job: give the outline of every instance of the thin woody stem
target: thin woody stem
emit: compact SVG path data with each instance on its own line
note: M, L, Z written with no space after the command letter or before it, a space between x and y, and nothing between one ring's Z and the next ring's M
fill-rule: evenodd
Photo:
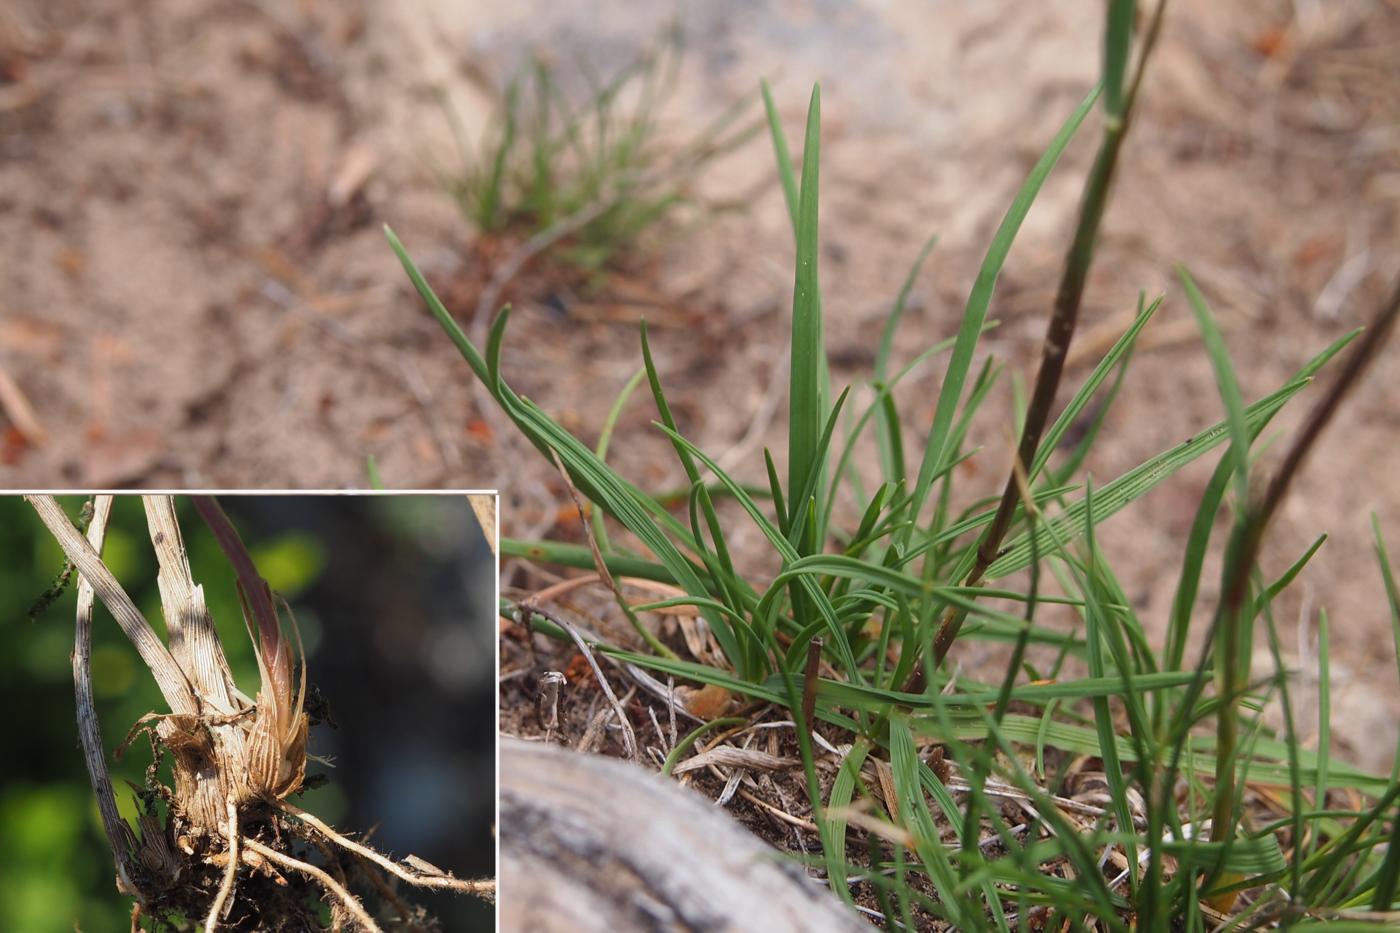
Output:
M205 925L205 933L214 933L220 920L227 911L227 905L231 905L231 900L236 882L237 870L239 862L239 838L237 805L231 794L226 801L227 811L228 863L223 881L211 906Z
M1144 70L1158 37L1167 0L1160 0L1145 38L1142 51L1120 118L1110 117L1105 123L1104 136L1085 185L1078 221L1065 263L1042 348L1042 356L1016 456L996 512L977 548L974 564L963 584L968 587L979 586L998 553L1021 499L1016 470L1028 471L1036 456L1062 376L1075 329L1097 236L1108 201L1122 145L1128 130ZM941 665L960 629L967 611L949 606L943 611L932 647L932 668Z
M322 869L284 854L261 843L254 839L250 838L244 841L246 848L270 861L305 874L318 882L329 892L335 895L350 912L367 933L384 933L379 926L368 913L358 899Z
M1262 496L1245 513L1228 542L1222 581L1222 595L1212 624L1212 640L1217 630L1226 637L1226 696L1221 698L1230 705L1226 715L1218 717L1216 791L1212 816L1212 841L1226 841L1233 837L1236 794L1234 751L1237 739L1237 724L1234 707L1243 691L1239 684L1235 657L1241 649L1238 641L1249 594L1249 580L1259 555L1265 530L1301 466L1342 402L1377 355L1400 318L1400 279L1395 288L1343 364L1339 376L1322 399L1314 406Z
M407 883L421 887L449 889L494 899L496 884L494 880L466 880L447 875L414 874L386 856L343 835L315 816L286 801L282 801L279 806L284 810L317 830L330 841L372 862L391 874Z

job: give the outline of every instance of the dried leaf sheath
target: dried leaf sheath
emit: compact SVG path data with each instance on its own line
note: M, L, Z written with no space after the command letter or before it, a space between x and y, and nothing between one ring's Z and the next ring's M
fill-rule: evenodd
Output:
M149 533L159 568L158 583L171 652L188 677L207 713L213 711L224 716L238 711L237 691L214 623L205 601L203 588L194 581L172 497L166 496L143 497Z
M298 628L289 608L279 599L287 614L288 627L297 639L297 654L301 659L300 684L294 694L291 688L291 653L288 640L283 635L278 654L270 665L255 641L254 648L262 680L256 703L256 714L249 740L251 785L257 793L281 799L301 787L305 773L308 720L303 710L306 690L306 665ZM247 602L240 583L240 595L247 623Z
M214 497L194 495L191 500L235 570L246 621L256 624L260 668L265 678L270 675L279 695L291 695L291 662L289 648L282 637L270 587L258 573L241 538Z
M259 667L260 685L256 703L256 713L249 739L249 782L254 793L279 799L297 790L304 780L308 723L303 711L306 678L305 665L295 620L286 604L275 598L268 584L258 573L236 529L213 497L195 496L193 502L235 570L240 601ZM287 627L297 641L296 656L302 656L300 686L293 688L293 646L283 629L277 610L278 602L286 609Z

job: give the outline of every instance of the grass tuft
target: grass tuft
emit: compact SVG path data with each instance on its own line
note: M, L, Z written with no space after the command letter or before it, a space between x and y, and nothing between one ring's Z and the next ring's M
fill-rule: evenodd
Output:
M680 143L669 143L662 120L685 52L684 32L677 26L668 28L650 48L603 80L584 62L567 71L536 56L507 85L495 117L475 144L449 110L457 145L458 167L440 171L442 181L464 215L480 233L528 238L567 229L553 256L596 276L638 251L646 234L682 206L696 203L691 191L694 180L711 162L755 136L761 124L744 116L752 101L737 101ZM587 93L573 92L581 80Z
M1324 691L1321 747L1304 747L1271 607L1325 541L1322 536L1278 578L1266 581L1257 560L1269 520L1326 424L1379 350L1400 309L1399 290L1361 337L1343 334L1274 391L1248 400L1198 285L1183 269L1184 302L1195 312L1221 394L1224 419L1103 484L1080 476L1091 447L1112 442L1104 416L1126 378L1136 342L1166 299L1139 299L1136 319L1053 417L1100 227L1147 62L1162 23L1162 4L1136 33L1136 3L1112 0L1105 11L1103 80L1069 116L1029 174L988 247L955 333L891 376L894 336L911 288L935 241L927 241L892 304L861 406L829 385L818 262L820 90L813 88L798 171L767 85L762 88L781 186L796 236L787 450L764 453L765 489L744 485L680 431L643 327L640 368L608 415L602 443L592 450L511 388L498 366L508 318L503 311L484 354L462 334L391 231L388 238L414 285L496 402L593 505L596 549L554 542L503 540L503 555L667 584L675 595L630 605L631 614L684 605L699 615L723 657L701 656L665 630L666 652L599 642L598 653L689 683L723 689L790 723L820 852L810 859L845 902L881 917L888 928L1170 930L1356 926L1394 909L1400 865L1400 752L1390 776L1370 774L1331 756ZM1024 218L1064 150L1099 102L1105 117L1097 157L1090 168L1007 482L1000 499L965 501L954 466L979 455L967 445L1000 368L990 360L974 371L996 284ZM1115 575L1098 527L1144 494L1223 445L1183 546L1178 587L1158 644ZM643 377L687 484L680 494L647 494L606 463L607 442L622 402ZM950 351L918 465L905 444L901 378L945 350ZM1277 412L1304 393L1320 396L1272 477L1250 484L1249 449ZM1193 632L1215 520L1231 492L1236 518L1224 547L1223 575L1207 631ZM1010 658L1002 672L951 670L943 661L968 643ZM1375 532L1385 594L1400 647L1400 599L1379 529ZM668 774L697 740L733 723L729 714L698 725L660 764ZM735 544L754 529L774 573L756 575ZM854 465L869 429L880 453L875 476ZM1274 668L1263 676L1249 666L1260 627ZM1321 681L1329 679L1326 615L1320 618ZM1091 425L1069 452L1060 449L1072 425ZM1326 367L1338 371L1327 390L1309 389Z

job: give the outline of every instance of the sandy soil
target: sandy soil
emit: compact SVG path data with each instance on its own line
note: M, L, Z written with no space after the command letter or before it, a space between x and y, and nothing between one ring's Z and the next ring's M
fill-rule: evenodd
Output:
M421 4L24 0L0 13L0 383L7 379L0 486L362 486L376 457L387 485L503 486L505 533L526 534L549 528L564 497L551 472L477 406L467 371L410 293L378 225L391 222L435 283L476 280L472 233L432 175L451 156L440 91L473 129L488 115L495 92L533 47L607 65L649 43L672 10L622 3ZM1392 276L1400 232L1400 18L1395 0L1175 4L1127 152L1084 307L1084 342L1103 347L1125 324L1139 289L1167 294L1090 468L1103 480L1192 434L1221 415L1208 366L1171 266L1192 268L1224 325L1248 397L1274 387L1324 344L1365 318ZM790 135L797 134L811 81L822 80L823 132L823 285L838 379L867 375L884 311L927 235L938 232L940 243L916 287L896 361L953 332L984 245L1024 173L1090 83L1097 68L1097 4L709 3L689 12L692 49L669 117L679 128L772 80ZM709 218L660 243L640 289L569 306L565 314L532 300L526 289L504 360L513 383L588 438L639 359L634 323L645 315L685 431L756 478L761 464L750 423L780 399L792 247L769 151L761 140L723 162L701 180L702 192L733 198L737 191L749 208ZM1394 362L1381 362L1331 432L1281 516L1265 560L1281 570L1321 530L1333 535L1281 611L1299 635L1289 652L1305 668L1314 663L1312 615L1326 605L1333 621L1334 729L1347 753L1377 768L1389 762L1400 696L1368 526L1374 510L1400 550L1400 488L1387 466L1400 410ZM1000 282L987 349L1022 371L1031 367L1096 127L1072 146L1036 205ZM1209 464L1197 464L1102 529L1145 619L1161 620L1170 601L1180 548ZM619 426L617 460L641 483L672 484L678 475L641 404L631 405ZM990 484L1006 469L1008 396L996 398L977 430ZM926 424L937 391L937 366L908 382L904 398L914 430ZM782 438L781 403L757 441Z

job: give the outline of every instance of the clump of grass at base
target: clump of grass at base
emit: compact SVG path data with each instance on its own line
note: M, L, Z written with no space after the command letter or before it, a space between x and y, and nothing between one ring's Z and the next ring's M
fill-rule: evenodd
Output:
M684 602L696 608L725 654L725 666L600 645L618 659L776 706L779 716L803 724L803 697L814 697L814 725L796 729L811 811L822 845L813 865L847 903L866 891L891 930L935 922L966 929L1233 929L1368 923L1395 909L1400 859L1390 847L1400 809L1400 756L1390 776L1372 775L1301 743L1273 612L1274 599L1304 570L1316 544L1277 579L1263 579L1257 558L1268 520L1332 412L1376 352L1400 310L1399 291L1363 338L1342 334L1273 392L1245 400L1205 301L1185 271L1181 275L1222 390L1222 420L1103 484L1078 476L1090 448L1113 442L1103 429L1140 335L1164 300L1139 300L1137 318L1054 417L1050 416L1144 65L1160 25L1161 8L1134 42L1134 3L1111 0L1104 24L1104 81L1072 112L1024 183L988 247L956 336L891 376L885 369L905 296L896 297L871 383L834 395L826 365L818 268L820 93L813 91L799 175L765 87L775 152L796 238L786 479L765 450L766 492L743 486L680 432L642 328L642 361L658 416L690 485L689 507L674 514L510 387L498 366L509 313L499 315L484 349L465 338L390 232L406 271L471 368L528 439L562 465L596 510L629 532L640 548L598 535L601 558L612 573L663 581L688 595L626 608L632 613ZM1059 157L1101 98L1106 119L1052 313L1034 391L1014 421L1022 427L1018 461L999 501L963 502L954 467L971 455L972 424L999 370L972 368L998 277L1025 215ZM1098 526L1196 459L1224 449L1186 542L1164 643L1155 646L1100 543ZM1247 482L1251 447L1275 415L1346 349L1335 376L1266 485ZM908 470L899 384L914 366L951 349L918 465ZM1187 654L1215 518L1228 503L1238 517L1225 551L1222 591L1197 658ZM772 579L752 579L736 567L715 499L731 498L782 564ZM983 680L948 669L944 655L970 640L1010 645L1011 661L1001 676ZM591 570L597 557L585 546L505 539L502 554ZM850 465L849 451L875 435L881 475L864 477ZM1090 771L1102 773L1096 806L1065 800ZM1246 663L1257 640L1268 643L1273 673L1255 678ZM1400 620L1391 569L1378 530L1376 539L1390 612ZM806 660L816 637L833 676L816 678ZM1067 454L1057 453L1071 427L1087 417L1090 429ZM939 744L954 768L943 774L919 748ZM870 862L857 866L849 846L864 833ZM860 521L838 528L837 502L851 504ZM1285 713L1283 729L1270 728L1265 711L1277 702ZM850 821L857 798L867 806L859 829Z
M681 28L673 26L646 51L612 75L600 78L585 61L567 72L537 56L511 80L483 140L474 146L456 118L452 121L461 166L443 173L443 182L473 226L483 234L532 236L564 231L554 255L595 275L638 249L646 233L692 200L691 185L709 163L755 136L761 124L741 120L750 102L738 101L678 145L665 139L662 113L674 92L685 48ZM580 101L568 90L582 79L589 89Z

